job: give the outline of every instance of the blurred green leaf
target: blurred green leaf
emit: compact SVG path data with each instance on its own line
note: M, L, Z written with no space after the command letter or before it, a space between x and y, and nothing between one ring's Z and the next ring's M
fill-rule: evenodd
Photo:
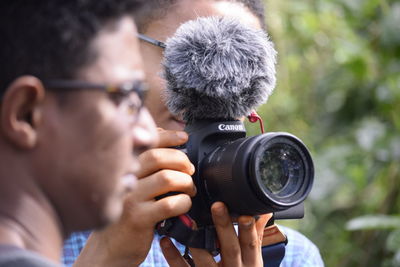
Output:
M400 251L400 229L398 230L391 232L387 239L386 244L387 249L394 252L399 251Z
M400 216L392 216L376 214L377 215L368 215L355 218L346 223L346 229L351 231L358 230L384 229L393 229L400 228Z
M384 46L389 47L398 47L400 44L400 3L395 3L390 9L389 11L384 17L381 24L382 32L382 42Z

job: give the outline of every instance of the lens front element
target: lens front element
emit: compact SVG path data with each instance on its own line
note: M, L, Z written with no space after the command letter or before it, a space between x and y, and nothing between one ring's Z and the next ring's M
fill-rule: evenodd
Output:
M261 180L266 189L270 191L270 192L279 196L287 196L295 193L304 175L304 166L299 153L290 145L282 143L277 143L265 150L258 163L258 172Z
M293 206L303 201L310 191L314 174L312 160L310 155L307 149L299 139L289 134L281 133L275 133L267 136L257 144L257 148L253 156L250 164L250 168L254 168L252 173L254 189L259 192L262 191L262 195L278 205L284 205Z

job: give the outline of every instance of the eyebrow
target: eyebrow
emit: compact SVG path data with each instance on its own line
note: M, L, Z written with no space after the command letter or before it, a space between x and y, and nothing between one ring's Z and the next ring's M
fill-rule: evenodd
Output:
M139 33L138 36L139 39L146 42L156 46L160 47L164 49L166 48L166 44L165 43L152 38L146 35L142 34Z

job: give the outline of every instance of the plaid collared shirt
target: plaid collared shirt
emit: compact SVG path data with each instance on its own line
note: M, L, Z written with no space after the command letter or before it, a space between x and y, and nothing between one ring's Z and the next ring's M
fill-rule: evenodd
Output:
M324 265L319 250L312 242L299 232L286 227L280 226L280 229L285 233L288 238L288 242L286 249L285 256L281 264L281 267L323 267ZM84 246L90 233L89 231L85 232L80 232L72 234L70 238L64 243L63 257L62 261L67 266L72 266L75 260ZM140 266L143 267L168 267L168 265L164 258L159 244L160 236L156 234L152 244L152 246L145 260ZM178 249L183 253L185 247L177 242L174 242Z

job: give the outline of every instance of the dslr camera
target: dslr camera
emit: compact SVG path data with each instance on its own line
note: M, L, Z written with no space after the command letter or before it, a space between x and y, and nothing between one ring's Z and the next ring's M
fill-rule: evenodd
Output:
M292 134L281 132L271 132L246 138L246 131L244 125L241 121L213 121L201 120L187 125L185 130L189 133L189 139L184 148L181 148L186 154L197 169L192 177L197 189L197 194L192 200L192 207L188 214L166 220L160 223L157 227L158 233L172 237L181 243L190 247L205 248L211 251L217 251L216 236L210 210L212 203L219 201L225 202L232 216L247 215L255 216L273 212L275 219L291 219L302 218L304 214L303 202L311 190L314 177L313 161L308 150L301 140Z

